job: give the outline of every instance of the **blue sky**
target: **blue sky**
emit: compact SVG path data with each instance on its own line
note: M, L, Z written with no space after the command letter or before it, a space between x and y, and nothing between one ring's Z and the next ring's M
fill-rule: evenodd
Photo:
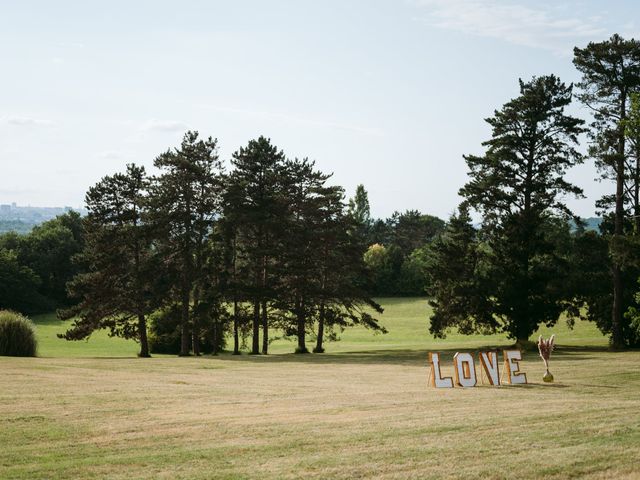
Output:
M218 138L221 156L226 159L240 146L258 135L268 136L291 157L310 157L351 194L359 182L368 189L374 215L384 216L410 207L447 218L459 202L457 191L467 179L463 153L482 153L481 143L490 133L483 120L517 93L517 78L554 73L569 82L579 79L571 63L573 46L607 38L613 32L637 37L639 6L634 2L553 2L492 0L250 1L126 1L0 2L0 203L81 206L86 189L102 176L123 169L126 163L137 162L151 168L154 156L177 144L187 128ZM582 216L594 215L594 200L612 187L592 180L597 175L590 161L570 173L570 178L584 188L587 199L567 201ZM573 112L586 118L588 112L576 105Z

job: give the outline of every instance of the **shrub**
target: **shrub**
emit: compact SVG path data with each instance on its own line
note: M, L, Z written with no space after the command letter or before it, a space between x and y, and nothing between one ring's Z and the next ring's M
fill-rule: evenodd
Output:
M149 345L151 353L164 354L179 354L181 343L180 323L181 313L176 305L155 312L149 318ZM210 353L221 351L225 345L225 330L226 323L220 324L213 323L211 320L203 320L200 325L201 329L200 346L201 353ZM219 318L226 319L226 316L220 313ZM217 349L214 349L214 343L217 344Z
M176 306L154 312L148 319L149 327L149 345L151 353L176 354L180 353L180 312Z
M629 320L629 326L626 333L626 338L627 336L629 346L634 347L640 346L640 310L634 307L630 307L628 311L625 313L625 317ZM638 295L636 295L636 302L638 298Z
M36 356L37 344L34 325L29 319L18 313L6 310L0 310L0 356L19 356L23 357Z

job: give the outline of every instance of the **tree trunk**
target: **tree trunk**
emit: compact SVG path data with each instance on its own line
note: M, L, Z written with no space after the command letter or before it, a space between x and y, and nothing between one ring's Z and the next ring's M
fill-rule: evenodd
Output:
M313 351L315 353L324 353L323 342L324 330L325 310L324 303L321 303L320 308L318 322L318 332L317 337L316 346Z
M191 335L192 339L192 351L195 356L200 356L200 338L199 315L198 307L199 305L199 294L196 289L194 301L194 313L192 321L192 331Z
M262 327L263 331L262 352L264 355L268 354L268 342L269 344L268 325L267 303L266 299L262 299ZM263 292L265 292L267 287L267 256L263 254L261 261L261 284Z
M140 260L140 245L138 239L136 238L134 250L135 286L135 290L136 300L139 302L137 306L140 312L144 311L144 302L141 302L141 289ZM144 313L138 313L138 332L140 344L140 350L139 357L146 358L150 357L148 342L146 319ZM137 223L137 216L134 220L134 226L137 232L138 221Z
M529 323L528 312L522 312L516 317L515 321L516 323L513 330L513 335L516 340L516 345L521 348L525 348L529 343L529 338L532 332Z
M633 176L634 188L634 235L640 235L640 151L636 150L636 156L635 171Z
M520 306L515 313L513 320L515 323L514 328L516 340L516 345L523 349L527 344L529 337L533 329L530 326L531 318L529 311L529 298L531 278L530 275L530 260L535 253L530 240L534 235L539 226L539 216L533 212L532 203L534 167L536 160L536 139L534 134L531 140L529 147L529 153L526 171L524 195L524 208L522 213L523 229L523 236L520 243L523 249L520 254L521 258L520 273L521 283L519 291L520 298L519 302Z
M240 355L239 346L239 331L238 308L238 303L236 298L234 296L233 324L233 328L234 346L233 355Z
M298 345L295 352L301 354L305 353L309 353L306 344L306 333L305 329L306 325L306 321L304 311L304 305L302 301L299 302L299 307L297 310L297 329Z
M212 326L212 355L218 355L219 333L219 325L217 320L214 320Z
M234 294L233 295L233 328L234 346L233 355L240 355L239 346L239 328L238 309L237 286L237 255L236 234L234 229L233 244L232 242L233 248L232 263L233 267L232 272Z
M140 352L138 356L144 358L149 358L150 356L147 333L147 328L145 316L142 314L138 314L138 329L140 345Z
M194 355L198 357L201 353L200 350L199 327L197 319L197 316L194 315L193 324L192 335L192 350Z
M268 321L267 302L263 299L262 306L262 325L263 331L262 352L264 355L268 354L269 337L268 334Z
M325 316L325 299L327 279L327 266L324 262L321 277L321 290L323 298L320 302L320 305L318 321L318 331L316 343L316 346L313 351L315 353L324 353L323 342L324 338ZM325 235L325 240L323 244L324 261L325 263L329 257L329 248Z
M185 194L185 210L189 213L188 219L184 225L185 229L183 238L184 242L182 253L182 275L181 298L182 305L181 316L181 345L180 356L189 356L189 350L190 341L189 330L189 316L191 288L192 287L191 280L192 259L191 228L192 228L190 215L191 211L191 195Z
M617 263L614 256L614 263L612 267L613 292L612 321L612 347L618 349L624 347L624 339L622 330L623 308L623 285L621 267ZM616 165L616 191L615 224L614 237L619 237L623 235L624 208L625 152L625 140L624 129L620 127ZM625 118L626 96L622 95L621 102L620 117L621 123Z
M189 356L189 346L190 342L189 333L189 307L190 309L189 300L190 300L189 289L183 284L181 295L181 343L180 356Z
M617 265L613 265L612 271L614 292L612 314L612 334L611 343L613 348L618 349L624 348L624 339L621 322L622 318L622 311L623 307L622 302L623 286L621 268Z
M251 354L259 354L260 352L259 345L260 317L260 303L257 299L254 301L253 312L253 327L252 350Z

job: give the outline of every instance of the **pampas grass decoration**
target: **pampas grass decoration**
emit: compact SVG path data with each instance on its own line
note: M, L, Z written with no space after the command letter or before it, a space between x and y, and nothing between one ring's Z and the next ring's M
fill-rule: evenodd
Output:
M553 375L550 373L549 368L548 362L555 345L555 335L552 335L549 339L545 340L543 338L540 334L538 341L538 347L540 356L544 362L546 371L543 377L543 381L548 383L552 383L554 379Z

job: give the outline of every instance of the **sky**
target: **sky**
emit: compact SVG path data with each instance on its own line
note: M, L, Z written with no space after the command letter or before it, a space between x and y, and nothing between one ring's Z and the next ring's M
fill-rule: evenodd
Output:
M568 83L580 80L572 64L572 48L608 38L613 33L639 38L640 3L632 1L419 0L163 1L0 1L0 203L40 206L82 206L85 191L102 177L122 170L128 162L140 163L153 173L153 158L178 144L188 128L218 139L221 158L228 160L236 149L262 134L292 157L313 159L321 170L334 173L333 182L344 186L349 197L361 182L368 191L374 217L387 217L397 210L413 209L447 218L460 202L457 192L467 179L463 154L481 154L491 131L483 120L518 93L518 79L553 73ZM567 177L585 190L586 199L565 199L574 212L584 217L595 215L594 201L613 186L593 181L597 174L590 160L571 171ZM570 110L588 120L588 111L576 104Z

